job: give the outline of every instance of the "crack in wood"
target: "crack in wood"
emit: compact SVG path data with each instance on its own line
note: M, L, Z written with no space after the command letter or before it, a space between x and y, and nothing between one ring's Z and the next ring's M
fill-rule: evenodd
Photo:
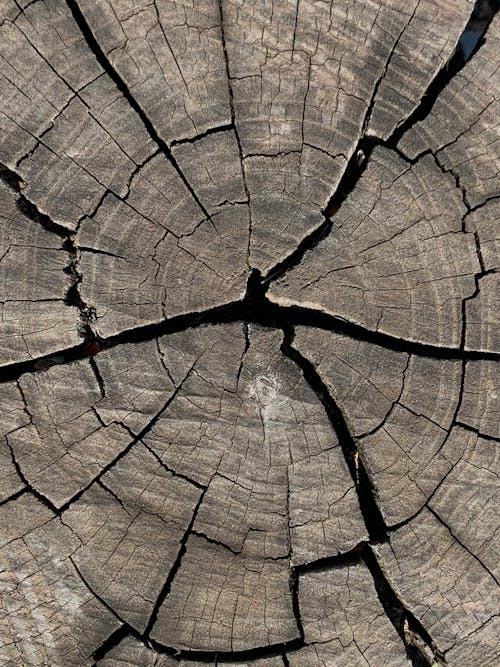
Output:
M397 32L366 106L359 139L351 153L334 155L324 147L307 142L304 133L307 97L311 94L312 58L299 48L301 2L297 1L294 13L291 62L295 56L308 59L307 87L302 104L302 148L264 153L246 152L234 86L248 77L230 76L229 48L232 25L225 16L231 9L220 0L216 4L230 108L230 122L216 124L192 136L166 141L124 76L115 66L77 0L65 1L92 55L137 115L157 149L135 166L128 179L126 201L134 181L148 163L160 155L166 158L205 217L190 232L174 235L178 241L204 231L203 222L209 221L218 235L214 213L186 175L179 152L207 139L230 136L235 139L243 186L238 199L216 199L221 210L244 203L249 208L247 262L250 271L244 297L226 304L166 317L152 323L122 329L110 335L97 336L93 326L98 317L96 307L80 293L84 274L80 261L81 252L127 263L127 256L76 242L75 235L81 231L81 217L75 232L54 221L23 193L24 181L17 172L0 163L0 178L16 192L18 210L30 221L62 240L62 249L70 258L66 271L72 280L64 302L79 312L82 343L0 367L0 387L9 390L12 382L24 376L35 376L58 364L68 368L87 359L101 398L91 408L102 429L110 425L95 406L109 397L108 376L98 361L114 349L154 341L162 367L175 389L142 428L135 430L120 420L110 421L131 435L128 444L71 498L58 507L32 484L24 473L8 437L23 426L15 427L5 435L12 467L24 486L0 502L3 509L32 496L56 518L85 506L88 491L99 487L127 514L127 502L103 478L140 445L165 473L195 488L199 495L180 540L177 554L161 585L142 633L124 617L87 580L72 555L68 556L82 583L119 624L91 654L96 667L129 639L139 642L155 654L154 665L162 665L159 656L214 665L275 658L285 666L300 664L302 650L331 641L308 640L311 619L304 616L302 607L307 605L307 596L301 597L301 586L312 582L316 574L368 570L384 613L404 645L407 658L414 667L428 667L441 663L455 644L443 651L439 631L428 628L426 615L405 598L400 584L390 581L385 569L388 548L395 556L392 539L432 514L471 558L475 560L498 585L496 576L469 544L461 540L432 503L442 493L463 457L459 458L441 478L418 511L397 524L386 523L377 489L377 476L371 474L358 443L386 426L397 407L403 407L416 418L423 417L439 430L442 424L402 403L411 357L436 360L461 361L460 392L451 422L437 453L442 451L457 428L493 444L498 439L461 420L465 392L467 364L499 362L500 353L489 349L468 349L468 304L481 298L481 280L497 273L484 260L479 232L473 230L476 258L481 270L472 275L476 289L461 299L461 337L458 345L423 342L378 330L382 315L374 329L309 305L281 305L267 297L272 285L302 265L305 255L314 251L333 233L336 215L344 208L372 165L374 152L383 149L408 165L407 173L430 155L441 172L452 177L465 205L461 233L467 235L467 217L496 199L496 194L474 205L458 172L440 161L440 152L458 141L458 137L435 151L429 148L409 158L399 145L404 136L430 115L444 90L481 48L495 13L495 4L478 1L450 58L431 80L413 111L400 119L386 140L369 130L377 100L405 34L421 6L418 2ZM162 608L168 601L189 553L188 541L196 539L239 558L245 547L236 548L196 526L216 473L206 485L169 466L148 438L180 399L202 412L203 391L183 396L184 387L194 377L218 390L218 380L210 381L195 369L198 357L177 382L161 348L160 338L243 322L244 349L236 373L236 391L223 390L238 396L240 382L244 382L246 356L251 354L252 327L282 330L284 337L280 353L298 369L307 387L323 407L350 474L368 536L351 549L292 565L289 471L287 506L289 554L265 557L267 561L290 561L289 592L298 637L283 641L269 640L268 645L233 650L231 637L231 650L197 650L164 645L154 634ZM253 193L248 183L246 161L299 159L300 170L305 147L329 159L343 158L346 162L337 186L321 212L324 220L301 238L295 248L263 274L251 266ZM294 346L295 326L341 334L353 340L408 354L399 395L376 427L355 437L341 406L313 362ZM17 160L16 168L28 163L73 100L83 91L70 87L73 93L27 153ZM187 92L190 88L176 56L177 44L171 43L154 2L155 18ZM186 246L183 251L223 281L225 276ZM17 386L31 427L37 427L19 381ZM89 218L101 211L112 190L106 187ZM69 85L34 44L33 48L63 84ZM161 266L156 253L169 231L155 244L156 282ZM246 492L246 486L221 473L220 478ZM15 22L34 3L30 3L8 20ZM490 618L464 636L483 630ZM260 411L261 427L266 440L266 422ZM399 240L406 228L390 237L389 241ZM364 653L353 635L352 642L363 657ZM378 201L389 187L380 187ZM140 12L127 16L127 21L138 18ZM382 244L378 242L365 249L365 253ZM249 527L247 534L265 530ZM267 54L260 69L269 65ZM283 56L278 50L269 60ZM210 182L214 179L204 164ZM219 396L219 417L223 402Z

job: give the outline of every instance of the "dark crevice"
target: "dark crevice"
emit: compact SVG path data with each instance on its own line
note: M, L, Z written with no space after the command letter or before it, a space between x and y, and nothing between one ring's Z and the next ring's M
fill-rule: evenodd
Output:
M96 318L95 309L87 304L82 298L79 287L82 281L82 275L79 268L78 252L75 244L73 234L63 242L63 247L69 255L70 261L66 271L71 278L72 283L66 294L65 303L78 309L81 323L80 330L80 334L85 343L89 343L95 338L92 330L92 323Z
M128 261L126 257L107 251L82 245L78 245L78 251L85 252L98 255L102 255L123 260Z
M349 551L326 557L307 563L295 566L294 571L300 576L309 572L326 571L335 568L343 567L351 565L355 565L359 563L361 559L361 555L367 549L367 542L360 542Z
M494 201L500 199L500 194L498 195L493 195L488 197L481 202L473 206L471 206L469 210L464 217L465 218L470 214L475 212L480 209L486 206L489 202Z
M325 221L311 233L305 237L291 254L272 268L265 276L263 282L268 283L282 276L299 263L307 252L316 247L332 230L333 223L331 218L336 214L363 174L375 147L383 147L395 151L399 157L411 164L417 160L410 160L398 149L398 144L403 135L418 122L426 118L443 89L474 55L484 42L484 36L499 5L499 0L477 0L475 7L454 51L447 63L441 69L426 90L419 104L406 120L399 125L387 140L366 134L366 128L376 96L376 91L383 77L378 82L366 115L362 136L352 154L336 190L323 210ZM470 41L474 33L474 44L465 48L465 41ZM466 193L460 188L464 197Z
M207 310L173 317L154 324L143 325L102 339L87 328L85 333L86 339L82 344L63 349L37 358L13 363L0 368L0 383L17 379L23 374L43 370L55 365L94 356L103 350L126 344L144 342L166 335L206 325L213 325L238 322L259 324L263 326L281 329L298 326L305 326L338 333L391 350L437 359L500 360L500 353L437 346L399 338L376 331L372 331L352 322L314 309L297 306L284 307L270 302L265 295L266 287L260 282L258 271L253 271L250 277L245 297L242 301L234 302Z
M249 327L248 323L244 323L245 347L241 356L240 362L236 376L237 387L239 384L245 356L250 348L250 344Z
M149 135L153 141L159 148L171 163L194 199L208 220L210 216L194 190L184 175L165 140L161 137L150 119L132 94L125 82L110 62L96 39L92 30L81 10L76 0L66 0L68 6L74 19L85 39L89 48L102 68L115 84L133 110L137 113Z
M375 492L358 451L357 444L349 430L341 410L329 392L325 384L312 363L293 347L293 331L288 331L282 347L283 354L293 360L300 368L306 382L315 392L324 407L334 431L337 437L356 489L360 508L370 540L375 542L387 540L387 529L375 499Z
M160 608L169 594L175 577L181 565L183 557L186 551L187 542L189 538L200 507L203 501L206 489L202 491L196 505L190 522L181 541L180 548L178 552L177 557L169 572L156 601L144 634L148 638L156 622Z
M428 86L418 106L403 123L397 127L387 142L391 145L396 145L405 133L417 123L423 120L428 116L440 94L450 82L465 66L484 43L487 30L500 5L499 0L477 0L469 20L463 32L451 57Z
M235 131L235 126L233 122L222 125L209 128L205 131L195 136L177 140L173 140L170 144L171 148L187 144L192 144L197 142L203 139L208 136L215 134L222 133L228 131Z
M432 639L420 622L402 603L386 578L372 551L369 547L362 552L362 558L373 578L377 594L387 616L405 644L408 657L414 667L429 667L438 659L444 657L437 651Z
M120 644L123 640L131 635L130 628L127 624L123 624L116 630L104 641L102 645L93 652L92 657L96 663L106 657L109 652Z
M232 554L236 556L241 554L242 549L236 550L231 547L227 544L220 540L215 539L208 536L208 535L201 531L196 530L192 528L190 532L190 535L204 539L208 543L213 545L218 546L228 551Z
M0 506L2 506L6 504L16 500L21 496L29 492L29 489L25 487L16 492L0 501Z
M7 166L0 162L0 178L8 185L17 193L20 194L21 188L21 184L22 180L20 176L7 167Z
M63 239L67 239L72 231L53 221L45 214L39 211L37 207L25 197L22 191L22 178L2 163L0 163L0 178L14 190L18 198L16 204L19 211L26 217L39 225L47 231L55 234Z
M277 264L267 273L263 279L263 284L267 284L279 278L301 262L305 254L316 247L322 240L328 236L332 228L332 220L326 215L324 222L311 233L303 238L294 251L283 260Z
M478 429L470 425L458 420L454 424L459 427L474 433L480 438L491 441L496 442L500 442L500 438L487 434L483 433Z
M283 260L270 269L263 279L263 284L267 286L273 281L279 278L300 263L306 253L314 248L331 233L333 223L332 218L338 211L347 197L351 193L365 169L370 155L373 148L378 142L372 138L364 137L359 142L347 164L336 189L322 212L325 221L309 234L303 238L294 251Z
M154 650L161 654L166 654L176 658L178 660L194 661L202 663L216 664L219 665L226 663L236 663L241 662L243 667L247 664L246 661L256 660L260 658L282 657L285 652L297 650L304 647L304 642L298 638L289 641L245 650L235 651L214 651L178 650L163 646L154 640L149 640L149 643Z
M298 641L302 644L304 644L304 630L300 611L299 594L299 588L300 574L299 570L291 567L289 580L290 584L290 590L292 602L292 608L299 635Z
M96 354L103 348L96 340L89 343L84 343L67 348L61 349L54 353L50 353L36 358L13 363L0 368L0 383L7 382L18 379L21 375L45 370L55 365L68 363L72 361L83 359Z
M454 178L456 188L461 194L463 204L466 208L466 212L462 220L462 231L465 232L465 216L469 213L471 208L467 198L467 194L464 186L460 182L459 175L454 172L452 168L448 169L442 164L438 155L439 151L433 153L429 150L422 153L412 160L413 164L415 162L425 155L431 155L433 158L436 165L444 175L449 175Z
M105 398L106 394L105 389L105 385L104 380L100 372L100 370L94 357L90 357L89 362L92 369L94 373L96 380L98 384L101 396L101 399Z
M62 241L62 249L69 255L69 262L64 271L71 277L71 284L64 299L64 304L78 308L80 314L81 326L80 334L85 342L90 341L93 336L90 325L95 316L94 310L84 303L78 290L82 279L78 266L77 250L74 241L74 232L55 222L47 215L39 211L36 205L28 200L22 192L21 183L21 178L6 166L0 163L0 178L10 186L11 186L17 195L16 207L27 218L40 226L45 230L58 236Z
M127 515L132 520L136 517L132 517L130 510L126 506L123 500L119 497L115 491L114 491L101 480L103 479L99 479L96 483L97 487L98 486L111 496L115 501Z
M500 359L499 354L464 351L464 333L461 349L445 348L399 339L308 308L277 306L266 299L267 285L300 263L305 253L317 246L332 230L332 218L358 182L375 147L384 146L397 151L397 144L405 132L429 114L439 94L485 41L483 36L499 4L479 1L453 55L428 87L418 107L394 132L387 142L364 136L358 143L335 192L323 211L325 221L301 242L294 252L268 272L263 280L257 271L252 271L244 300L202 312L183 315L155 324L143 326L102 340L92 332L91 325L96 313L82 300L79 289L82 277L79 271L77 250L70 231L44 215L22 195L19 177L0 164L0 177L19 194L18 207L25 215L64 240L63 246L72 259L68 271L74 281L66 297L66 304L77 307L82 317L84 342L80 345L32 360L17 363L0 370L0 381L12 380L24 373L43 369L55 364L93 356L102 350L126 343L150 340L159 336L203 325L236 322L252 322L287 330L282 352L299 366L306 381L322 403L338 438L358 494L359 503L371 541L387 541L387 529L376 502L374 490L358 451L356 441L350 433L343 414L312 363L293 348L293 326L302 325L335 331L391 349L442 359ZM363 542L349 552L326 558L292 569L291 588L294 610L300 637L288 642L242 651L227 652L177 651L162 646L153 640L148 643L159 652L204 662L224 662L279 655L288 666L285 652L301 648L304 644L298 599L299 575L303 572L324 569L364 561L373 576L378 596L388 617L405 643L409 659L415 667L427 667L431 664L424 645L438 658L432 639L417 619L403 605L385 577L371 549ZM180 169L171 151L102 50L75 0L66 1L89 46L100 64L141 119L150 136L170 161L206 217L210 216ZM159 595L143 636L117 616L116 612L90 588L73 561L75 568L86 587L122 624L92 655L97 662L129 635L142 639L149 635L157 619L159 609L170 592L173 581L181 565L189 536L195 533L192 529L204 496L202 492L176 558ZM162 409L113 461L92 482L97 481L152 428L181 388L181 382ZM27 487L10 498L15 498L28 490L55 513L62 513L77 497L58 510L26 481L10 447L13 463L19 476ZM233 123L210 129L197 137L172 142L172 146L195 142L210 134L235 129L233 109ZM90 358L103 397L104 385L95 360ZM478 30L473 28L485 6L491 9ZM244 178L243 157L239 138L236 132ZM476 276L476 296L479 291L478 279L482 276Z

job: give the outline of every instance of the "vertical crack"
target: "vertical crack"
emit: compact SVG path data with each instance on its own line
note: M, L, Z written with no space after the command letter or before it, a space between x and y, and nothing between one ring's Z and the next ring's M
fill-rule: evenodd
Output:
M337 213L358 182L367 166L370 157L375 147L380 146L393 150L408 163L413 163L398 148L398 144L403 135L418 122L427 117L440 94L453 78L477 52L484 42L484 36L498 8L498 1L489 0L487 13L479 21L480 29L473 29L473 26L478 24L478 17L484 4L483 0L477 0L468 23L459 39L451 57L436 75L427 88L420 102L408 118L397 127L388 139L384 140L376 136L366 135L366 125L374 103L376 91L375 91L365 118L362 134L348 162L337 187L323 211L325 221L309 235L305 236L293 252L270 270L263 279L263 283L267 285L272 281L282 276L299 263L306 252L316 247L332 231L333 223L331 218ZM473 43L464 48L465 38L474 32Z
M372 550L369 546L362 552L362 559L372 575L378 597L388 618L398 633L405 645L408 657L414 667L433 667L440 664L437 660L442 660L443 656L438 652L430 635L418 620L403 604L398 597L382 571Z
M293 329L285 332L285 338L282 348L283 354L295 362L302 372L305 380L316 394L324 407L333 429L336 434L357 492L360 509L371 541L378 542L387 540L387 528L385 524L375 498L375 490L367 473L355 441L348 428L344 416L312 363L293 347Z
M79 290L79 286L82 280L82 276L78 264L77 249L74 242L74 232L55 222L47 215L41 212L35 204L25 197L22 191L22 179L5 165L0 162L0 178L14 190L17 196L16 206L25 217L37 224L46 231L56 235L61 241L62 249L68 254L69 260L64 272L70 276L71 284L67 291L64 301L68 306L77 307L81 323L81 336L87 344L94 336L91 327L91 323L95 318L95 311L82 300Z
M132 108L137 114L141 120L150 137L171 163L194 199L203 212L207 219L211 219L209 213L200 200L198 196L180 168L165 140L161 137L144 110L134 97L125 82L117 71L113 66L99 44L91 28L81 10L78 4L77 0L66 0L68 6L73 17L90 49L105 72L113 81L119 90Z
M182 560L187 548L187 542L192 532L193 526L207 489L204 489L201 493L197 505L196 505L190 522L182 538L176 560L170 570L160 592L156 601L148 623L144 633L145 637L149 637L157 619L159 611L163 603L169 594L176 575L181 566Z
M249 222L247 254L247 264L250 270L251 236L252 238L252 215L250 203L250 194L246 178L243 153L240 136L237 127L234 100L234 93L230 73L224 23L224 16L222 4L222 0L218 0L222 44L225 63L230 105L231 119L237 143L240 160L242 178L246 196L248 202Z

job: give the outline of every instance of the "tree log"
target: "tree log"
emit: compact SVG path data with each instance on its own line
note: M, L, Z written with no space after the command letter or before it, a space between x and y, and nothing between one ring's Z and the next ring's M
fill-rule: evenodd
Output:
M2 0L0 10L0 663L8 667L411 667L496 667L500 661L498 638L500 379L499 291L500 146L499 131L500 22L494 0L348 0L157 0L131 3L120 0Z

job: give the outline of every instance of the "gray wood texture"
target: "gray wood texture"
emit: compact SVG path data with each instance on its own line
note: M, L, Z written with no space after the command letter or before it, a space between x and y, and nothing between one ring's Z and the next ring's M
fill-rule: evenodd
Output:
M500 20L487 0L200 0L0 0L0 665L12 667L497 667L499 663L500 464L499 131Z

